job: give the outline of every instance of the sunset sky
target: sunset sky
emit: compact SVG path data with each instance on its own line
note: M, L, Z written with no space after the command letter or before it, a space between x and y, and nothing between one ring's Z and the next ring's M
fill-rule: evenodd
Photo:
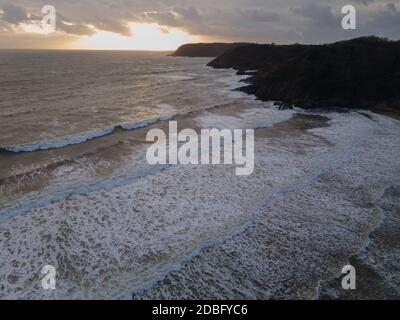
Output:
M400 38L400 2L392 0L323 0L319 1L299 0L162 0L0 0L0 48L70 49L159 50L173 50L182 44L191 42L242 41L266 43L270 42L283 43L316 43L327 42L364 35L372 35L384 36L396 40ZM57 31L46 35L41 28L42 15L41 10L44 5L54 5L57 13ZM357 30L342 30L341 25L341 7L347 4L353 4L357 10Z

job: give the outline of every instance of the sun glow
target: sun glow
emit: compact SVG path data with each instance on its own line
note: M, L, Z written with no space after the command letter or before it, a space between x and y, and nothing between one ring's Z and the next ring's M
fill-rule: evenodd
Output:
M25 33L40 34L44 35L47 34L42 28L40 23L20 23L18 27L19 31L21 31Z
M132 31L132 37L124 36L111 32L99 31L94 35L81 40L78 48L82 49L109 50L143 50L164 51L174 50L181 45L190 42L194 42L199 40L198 37L192 36L181 30L173 28L166 28L154 23L131 23L130 27Z

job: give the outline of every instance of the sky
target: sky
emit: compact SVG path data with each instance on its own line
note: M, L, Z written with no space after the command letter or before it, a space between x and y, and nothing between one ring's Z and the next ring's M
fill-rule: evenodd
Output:
M325 43L367 35L383 36L395 40L400 40L400 0L229 0L0 0L0 48L67 49L138 50L173 50L185 43L202 42L233 42L240 41L264 43ZM56 28L54 32L44 32L42 26L42 7L46 5L52 5L56 10ZM343 30L341 23L343 16L341 10L344 5L352 5L356 8L357 30Z

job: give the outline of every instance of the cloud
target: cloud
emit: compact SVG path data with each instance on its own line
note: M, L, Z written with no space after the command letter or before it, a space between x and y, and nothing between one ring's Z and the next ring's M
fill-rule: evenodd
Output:
M189 28L195 25L202 24L205 18L198 10L192 7L172 7L169 11L159 12L156 11L152 12L145 12L143 18L144 22L152 22L157 23L161 25L172 27L185 27Z
M400 9L398 9L394 3L388 3L385 8L378 11L371 16L369 21L366 22L363 27L371 34L388 37L392 39L398 39L400 34Z
M393 0L353 0L357 10L357 30L345 31L341 28L341 7L349 2L345 0L191 0L51 0L57 11L57 22L59 33L75 36L89 36L98 30L116 33L126 36L132 35L130 23L140 22L157 23L166 30L170 28L178 28L207 41L245 41L287 43L298 42L314 43L329 42L357 36L375 34L396 39L400 38L399 25L399 5ZM48 0L0 0L0 30L7 30L11 33L21 32L18 24L30 24L41 19L41 6L48 4Z
M307 19L312 22L316 25L321 26L327 26L335 24L339 21L337 17L335 17L330 6L325 4L313 3L309 2L299 7L293 8L292 10L294 14L302 17Z
M60 21L57 25L57 29L63 31L68 34L75 35L85 35L89 36L95 34L95 32L96 31L84 24L70 24L63 21Z
M374 0L355 0L356 3L360 3L366 6L375 2Z
M193 7L174 7L173 10L174 14L175 13L184 20L189 21L195 22L202 21L203 19L202 15L200 14L198 10Z
M387 8L389 12L394 14L398 14L398 12L397 8L394 3L388 3L387 6Z
M15 5L10 2L2 2L4 3L0 3L0 7L2 11L1 20L8 23L12 24L16 24L27 21L29 19L27 13L24 8Z
M170 11L165 11L167 12L145 12L143 16L143 21L148 22L153 22L157 23L161 25L170 26L174 27L179 26L182 24L179 20L180 20L177 14L174 13Z
M267 10L259 9L241 9L239 11L242 16L250 21L257 22L267 22L276 21L280 18L278 13Z
M105 31L117 33L125 36L129 36L133 35L131 30L125 21L122 21L115 19L110 18L106 16L98 16L93 20L88 20L90 24L93 24L97 29Z

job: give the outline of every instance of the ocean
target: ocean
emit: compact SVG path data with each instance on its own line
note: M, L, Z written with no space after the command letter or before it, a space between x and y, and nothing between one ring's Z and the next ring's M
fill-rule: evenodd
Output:
M218 83L218 75L210 68L206 68L207 59L174 58L152 53L128 52L52 52L0 51L0 69L2 76L0 98L1 103L0 144L1 148L11 151L31 151L59 147L96 137L109 133L118 126L132 128L146 121L150 121L215 105L225 103L224 95L217 91L206 91L209 86L223 89L224 81L230 82L232 72L223 71L219 74L223 76Z
M399 196L400 172L400 124L398 120L367 111L326 112L298 109L280 110L271 102L263 102L234 89L240 87L246 76L237 76L235 70L216 70L205 66L211 59L169 57L165 53L94 51L46 51L2 50L0 54L0 229L0 298L37 299L41 298L60 299L179 299L186 298L209 299L308 299L335 296L335 279L349 259L355 259L375 276L392 284L382 289L382 294L399 294L400 280L395 272L400 263L380 265L378 260L398 254L389 244L377 245L376 231L388 229L387 223L398 229L392 215L400 208ZM149 165L146 160L146 133L153 128L167 129L169 120L177 120L180 128L255 129L255 172L247 177L236 176L232 165ZM53 265L57 273L56 290L44 290L41 285L41 267Z

